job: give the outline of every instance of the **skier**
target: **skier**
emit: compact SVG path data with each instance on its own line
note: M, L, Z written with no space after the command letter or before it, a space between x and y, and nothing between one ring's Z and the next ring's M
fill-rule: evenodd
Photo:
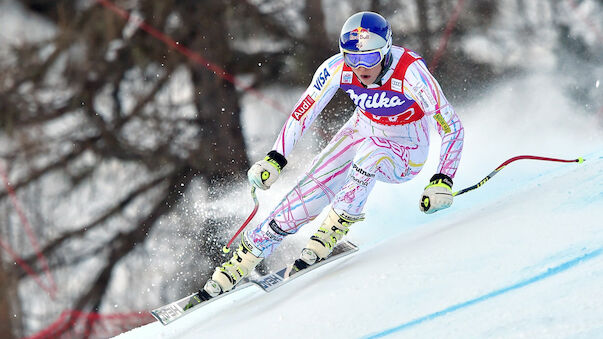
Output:
M392 33L390 25L381 15L371 12L362 12L352 15L343 25L339 42L340 52L327 60L318 68L310 85L300 98L277 138L272 150L248 170L249 182L262 190L270 189L287 163L286 157L339 88L345 90L356 105L354 113L312 163L307 171L267 218L258 225L244 233L240 245L230 260L218 267L200 292L201 297L210 298L230 290L265 258L270 255L286 236L296 233L301 227L316 218L326 206L330 205L328 215L301 253L292 268L297 271L315 263L329 255L338 241L348 232L351 225L364 219L363 208L377 180L394 184L405 182L416 176L427 159L429 144L429 125L434 124L442 139L438 172L431 179L420 199L420 210L426 213L432 213L450 206L453 202L452 185L461 155L464 135L462 124L420 56L408 49L392 45Z

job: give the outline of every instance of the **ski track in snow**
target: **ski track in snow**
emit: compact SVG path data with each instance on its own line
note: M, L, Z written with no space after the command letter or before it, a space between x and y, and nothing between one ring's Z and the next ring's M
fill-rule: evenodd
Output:
M387 336L424 322L432 320L463 308L465 308L484 301L523 287L534 283L565 271L583 262L596 258L603 252L603 247L555 267L550 268L545 272L517 283L491 292L481 296L452 306L442 310L402 324L393 328L388 329L376 334L365 337L367 338L379 338Z

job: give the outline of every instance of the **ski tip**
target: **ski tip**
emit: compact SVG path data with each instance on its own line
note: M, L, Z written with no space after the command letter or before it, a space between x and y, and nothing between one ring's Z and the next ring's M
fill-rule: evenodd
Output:
M151 315L164 326L168 325L170 322L170 321L165 319L156 311L158 310L152 310L154 311L150 311Z

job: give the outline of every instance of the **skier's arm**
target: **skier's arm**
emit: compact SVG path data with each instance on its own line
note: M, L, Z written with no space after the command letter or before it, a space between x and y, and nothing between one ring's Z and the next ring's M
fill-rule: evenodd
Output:
M415 61L408 69L405 78L405 92L410 93L413 98L421 107L427 116L430 117L442 139L440 154L440 160L438 168L438 173L444 174L450 178L454 178L459 164L463 147L464 129L460 120L455 111L444 95L438 82L431 74L424 63L421 61Z
M296 144L303 135L309 128L319 114L332 98L339 87L340 83L340 76L343 65L343 59L341 54L337 54L324 62L317 70L314 75L311 83L296 104L274 143L273 150L286 157L290 154Z
M254 186L266 190L276 181L281 171L287 163L286 157L289 155L297 142L307 130L322 110L332 98L339 87L340 76L343 63L343 59L341 54L337 54L324 62L317 70L310 85L303 94L295 106L292 112L283 127L272 149L263 160L257 162L248 170L248 180Z
M453 108L447 100L435 78L431 75L423 61L416 61L408 68L404 81L405 89L421 107L428 118L434 122L437 130L442 139L440 154L440 160L437 172L431 179L429 184L425 188L420 201L420 210L428 214L447 208L453 203L452 187L453 181L461 156L463 146L464 130L461 122Z

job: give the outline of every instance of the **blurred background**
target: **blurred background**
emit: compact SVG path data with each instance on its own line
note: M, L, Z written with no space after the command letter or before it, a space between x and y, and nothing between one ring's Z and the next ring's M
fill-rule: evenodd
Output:
M247 167L270 151L277 134L319 65L338 50L338 32L346 18L360 10L380 12L393 25L394 43L421 53L461 118L468 117L492 128L490 121L521 120L528 110L560 95L567 104L555 116L556 125L584 118L595 131L603 131L603 3L599 0L397 0L346 1L324 0L289 1L225 0L206 1L162 0L0 0L0 332L6 338L37 337L108 337L153 320L146 311L200 289L215 267L228 258L220 250L253 209L246 178ZM262 207L256 222L281 198L304 167L352 113L354 106L342 92L336 95L293 154L281 187L262 194ZM507 105L494 117L478 107ZM546 117L525 130L547 126ZM477 106L471 104L485 97L496 98ZM270 260L259 269L270 270Z

